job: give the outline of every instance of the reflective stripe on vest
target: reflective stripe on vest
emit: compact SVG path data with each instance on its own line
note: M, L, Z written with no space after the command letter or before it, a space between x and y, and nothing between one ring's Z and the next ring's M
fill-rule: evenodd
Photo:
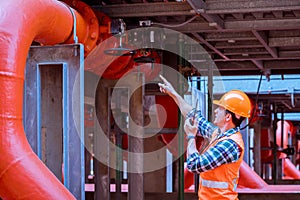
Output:
M236 191L238 183L237 185L237 182L238 178L237 178L233 180L233 184L234 186L233 191Z
M214 181L209 180L201 179L201 182L202 186L209 188L227 189L229 186L228 182ZM237 186L236 182L236 178L234 181L234 191L235 191Z
M212 188L227 189L228 187L228 182L224 182L216 181L206 180L202 179L201 182L202 182L202 186L209 187L207 188Z

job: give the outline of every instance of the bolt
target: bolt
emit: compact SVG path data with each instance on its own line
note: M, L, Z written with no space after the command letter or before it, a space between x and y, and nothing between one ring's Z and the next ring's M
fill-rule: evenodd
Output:
M73 0L72 3L73 6L76 6L77 4L77 0Z
M94 24L96 20L95 18L91 18L90 23L90 24Z
M85 51L89 51L90 50L90 46L88 45L86 45L84 49Z
M96 32L92 32L90 35L91 40L92 39L95 39L97 35L97 33Z

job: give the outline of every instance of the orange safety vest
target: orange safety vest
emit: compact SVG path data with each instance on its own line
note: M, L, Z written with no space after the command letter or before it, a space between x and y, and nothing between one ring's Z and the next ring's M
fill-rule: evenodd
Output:
M243 159L244 151L244 144L241 133L237 132L227 137L227 136L221 138L213 142L206 149L206 150L214 146L219 142L227 139L231 139L237 143L242 150L242 154L237 162L230 163L222 165L212 170L200 173L200 181L199 188L198 192L199 200L210 200L214 199L221 200L238 200L238 195L236 189L238 183L239 175L239 169Z

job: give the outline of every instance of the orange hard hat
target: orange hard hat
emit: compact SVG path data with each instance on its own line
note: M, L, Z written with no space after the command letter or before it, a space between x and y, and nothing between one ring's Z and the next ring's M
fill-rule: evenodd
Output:
M231 90L223 95L220 100L214 100L213 103L226 109L236 114L246 118L250 117L251 111L251 104L250 100L247 95L243 92L239 90Z

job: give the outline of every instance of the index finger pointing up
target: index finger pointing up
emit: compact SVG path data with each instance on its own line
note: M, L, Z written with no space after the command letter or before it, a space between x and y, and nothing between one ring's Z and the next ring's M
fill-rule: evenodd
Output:
M162 80L164 83L168 83L168 81L161 75L159 75Z

